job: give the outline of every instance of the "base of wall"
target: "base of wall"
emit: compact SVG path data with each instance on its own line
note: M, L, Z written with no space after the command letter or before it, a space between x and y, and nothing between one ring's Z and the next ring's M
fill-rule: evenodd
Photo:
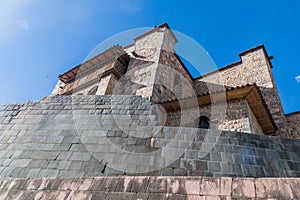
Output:
M300 185L300 178L233 178L222 177L218 178L200 177L172 177L162 176L158 177L150 176L121 176L117 177L104 177L82 178L57 178L53 179L49 178L39 179L0 179L0 198L3 199L102 199L100 200L109 199L139 199L143 200L170 199L178 199L182 200L187 199L197 200L208 199L221 199L236 198L243 199L247 198L264 199L269 198L292 199L296 199L300 198L300 194L298 190Z

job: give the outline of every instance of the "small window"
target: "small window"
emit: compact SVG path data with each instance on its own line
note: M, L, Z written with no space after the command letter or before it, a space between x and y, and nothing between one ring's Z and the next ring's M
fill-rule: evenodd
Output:
M95 95L98 89L98 86L96 86L92 87L88 92L87 95Z
M210 121L208 117L204 116L200 116L199 121L198 128L207 129L210 127Z

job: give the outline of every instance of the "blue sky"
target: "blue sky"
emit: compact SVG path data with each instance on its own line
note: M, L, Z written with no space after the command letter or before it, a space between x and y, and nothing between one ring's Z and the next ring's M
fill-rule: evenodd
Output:
M202 45L212 58L219 68L240 59L237 54L260 44L265 44L268 54L274 56L273 62L273 72L284 108L285 114L300 110L300 62L299 58L300 30L300 1L295 0L287 1L262 1L254 0L245 2L241 1L205 1L133 0L86 1L82 0L49 1L31 0L0 0L0 77L1 81L0 88L0 104L8 103L25 102L29 100L37 100L50 94L57 81L57 75L82 62L91 50L101 42L113 35L127 30L142 27L150 27L166 22L174 29L189 36Z

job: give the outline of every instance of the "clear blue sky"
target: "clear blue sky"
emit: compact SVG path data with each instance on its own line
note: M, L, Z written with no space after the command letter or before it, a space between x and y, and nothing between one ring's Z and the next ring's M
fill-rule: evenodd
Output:
M129 29L152 26L167 22L172 28L193 38L203 46L214 60L217 66L221 67L239 60L238 53L260 44L265 44L269 54L275 57L272 61L274 67L273 71L284 109L286 113L300 110L300 81L296 82L296 77L300 75L300 58L299 54L300 34L300 0L282 1L255 0L249 1L199 1L143 0L118 0L100 1L92 0L88 1L70 0L61 1L55 0L0 0L0 55L1 65L0 104L8 103L25 102L29 100L37 100L50 94L57 81L57 75L82 62L91 50L102 41L113 35Z

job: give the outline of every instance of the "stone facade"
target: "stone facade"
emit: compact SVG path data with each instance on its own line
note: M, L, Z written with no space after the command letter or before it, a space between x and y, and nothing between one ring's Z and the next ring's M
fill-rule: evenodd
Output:
M232 86L234 87L249 84L255 83L260 89L273 118L278 130L273 134L276 135L289 136L290 134L287 128L287 121L285 117L274 79L271 70L271 64L268 55L267 55L263 46L260 46L240 54L241 61L233 64L227 67L222 68L218 71L210 73L199 78L197 78L197 81L202 81L228 86ZM299 132L296 134L300 134Z
M240 54L240 61L220 69L197 78L193 78L186 68L183 63L174 51L174 47L177 39L167 25L163 24L134 39L134 43L125 47L115 46L109 49L60 76L60 80L51 95L85 95L89 94L104 95L116 94L121 95L140 95L144 97L150 97L153 102L163 102L178 101L188 98L194 98L193 102L197 102L196 97L205 93L209 94L211 89L210 85L203 90L200 86L200 92L198 86L202 84L214 84L223 92L223 101L228 101L227 116L235 115L234 120L227 120L216 126L225 130L234 130L242 132L251 132L257 134L266 134L265 129L261 126L266 122L261 120L258 116L261 116L251 104L249 107L249 101L245 95L248 113L247 120L242 116L238 117L238 111L234 108L229 107L235 103L229 102L235 99L228 100L228 92L219 88L229 87L234 88L244 87L248 85L256 85L259 89L261 95L262 103L266 104L263 112L270 114L269 118L274 124L274 130L271 134L287 137L298 137L299 133L298 129L292 129L288 128L288 122L284 114L271 70L272 66L269 57L266 52L264 46L259 46L249 50ZM207 105L200 105L200 110L206 109ZM97 63L93 70L88 69L94 64L92 63ZM168 124L178 124L181 122L168 122ZM168 113L169 118L175 113ZM242 98L237 93L236 98ZM180 108L176 112L183 112ZM191 107L198 103L192 103ZM205 112L212 112L210 109ZM216 119L209 119L215 122Z
M180 110L178 111L168 112L167 117L166 125L174 126L197 127L199 119L199 115L208 117L211 121L211 128L217 128L221 130L240 132L259 134L263 134L263 131L260 125L257 121L253 113L246 100L242 99L238 99L233 101L228 102L227 106L226 117L220 121L218 116L223 113L215 113L212 119L211 112L212 108L211 105L203 105L200 107L191 107L185 110L184 112ZM215 104L214 107L215 110L222 110L222 105ZM188 116L182 117L182 113ZM185 120L183 123L181 120L183 117ZM199 112L195 112L195 110L199 110Z
M127 53L132 55L133 58L130 62L128 72L124 75L127 79L138 84L143 85L143 87L135 91L137 95L141 95L144 97L148 97L153 96L153 92L158 74L159 74L158 69L160 65L160 58L163 51L167 51L174 52L174 46L177 41L172 32L165 26L161 26L153 28L153 30L140 36L135 39L134 47L125 48L125 52L127 49ZM135 50L131 52L131 50Z

